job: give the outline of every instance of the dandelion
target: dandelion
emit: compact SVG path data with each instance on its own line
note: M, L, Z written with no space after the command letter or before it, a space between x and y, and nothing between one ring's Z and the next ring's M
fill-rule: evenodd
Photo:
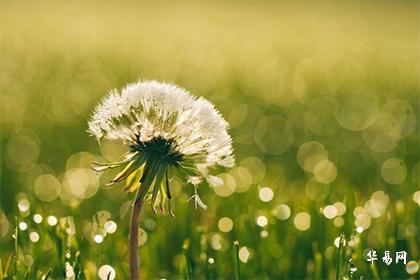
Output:
M171 204L170 176L185 178L187 182L193 186L194 192L191 198L198 207L207 208L198 195L197 188L203 181L207 181L210 185L220 182L209 174L215 166L232 167L234 163L231 137L228 133L228 124L217 110L212 103L201 97L196 99L187 91L174 85L152 81L147 81L129 85L120 91L113 90L96 108L88 124L88 132L99 140L105 138L127 146L129 150L121 161L109 163L93 163L92 168L99 173L111 168L122 168L120 172L106 185L110 186L125 179L126 183L125 191L136 192L133 207L130 235L130 270L132 279L138 279L138 218L143 202L150 202L154 214L159 210L163 213L167 210L173 216Z

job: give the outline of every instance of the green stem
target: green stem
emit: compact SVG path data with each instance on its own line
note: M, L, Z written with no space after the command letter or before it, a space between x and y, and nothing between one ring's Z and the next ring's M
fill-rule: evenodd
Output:
M373 279L378 280L380 279L378 271L376 267L375 263L373 263L369 266L373 276Z
M155 160L150 162L146 162L145 169L141 179L140 184L135 197L132 207L132 213L130 226L129 241L130 268L130 280L139 280L139 253L138 238L139 218L144 200L145 197L156 176L157 168L157 164Z
M345 237L343 233L340 235L339 244L338 255L337 264L336 275L336 279L339 280L343 279L343 275L344 257L344 247Z
M190 242L188 239L185 239L183 245L183 250L185 261L185 278L186 280L190 280L191 279L190 275L191 269L190 262L189 258L188 253Z
M15 218L15 251L14 262L15 274L16 278L18 275L18 265L19 260L18 249L18 219L16 215Z
M238 280L240 279L240 271L239 254L239 243L236 239L233 244L234 244L234 252L233 250L234 255L233 255L235 270L235 279Z

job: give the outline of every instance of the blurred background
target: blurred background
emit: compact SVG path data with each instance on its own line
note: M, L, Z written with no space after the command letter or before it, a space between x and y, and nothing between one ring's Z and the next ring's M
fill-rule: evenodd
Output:
M123 186L103 187L111 174L99 177L88 168L91 160L108 161L116 159L125 152L123 148L107 142L100 144L86 133L87 120L98 101L110 90L145 78L172 82L210 100L230 123L237 162L236 166L220 175L225 184L213 189L204 185L199 191L209 210L196 210L189 199L194 189L175 178L172 188L176 218L153 215L148 206L141 217L140 254L142 278L233 278L236 248L238 252L241 277L264 279L334 278L339 268L347 278L419 278L420 166L419 160L420 102L420 26L419 4L415 2L295 2L229 1L225 2L105 1L77 2L1 1L0 139L1 143L0 276L37 279L49 272L52 279L62 278L68 265L84 279L107 279L108 272L120 279L128 278L128 228L131 196L122 191ZM378 260L373 267L364 259L369 250L377 250ZM396 251L407 251L407 264L395 263ZM344 258L338 259L340 233L345 235ZM385 250L390 250L393 263L388 266L381 261Z

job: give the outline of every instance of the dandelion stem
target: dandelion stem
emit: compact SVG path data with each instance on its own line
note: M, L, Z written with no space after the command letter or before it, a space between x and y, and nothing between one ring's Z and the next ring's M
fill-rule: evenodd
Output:
M143 201L142 194L141 196L142 191L142 187L140 186L137 192L136 197L133 204L130 228L130 280L139 280L139 258L138 243L139 245L138 238L138 229L139 225L138 222L140 214Z

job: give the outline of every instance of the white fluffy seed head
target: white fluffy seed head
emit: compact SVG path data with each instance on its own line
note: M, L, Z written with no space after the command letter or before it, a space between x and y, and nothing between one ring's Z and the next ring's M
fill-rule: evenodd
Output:
M128 85L119 92L114 90L97 106L88 124L88 132L93 135L99 140L105 138L128 145L134 145L136 141L147 142L157 138L162 138L172 142L173 148L187 160L191 159L199 171L204 174L209 167L217 165L228 167L234 166L234 161L231 138L228 132L228 124L217 110L214 105L202 97L198 98L194 97L187 91L174 85L155 81L145 81Z

